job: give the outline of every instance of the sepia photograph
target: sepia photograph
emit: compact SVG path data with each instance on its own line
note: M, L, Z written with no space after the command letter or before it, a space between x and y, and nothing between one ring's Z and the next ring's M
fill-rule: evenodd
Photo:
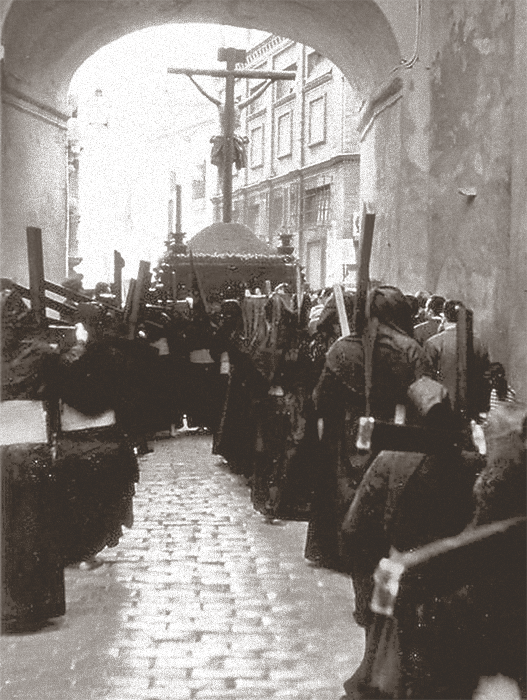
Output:
M0 489L0 698L8 700L527 700L527 0L0 0L0 298L1 302Z

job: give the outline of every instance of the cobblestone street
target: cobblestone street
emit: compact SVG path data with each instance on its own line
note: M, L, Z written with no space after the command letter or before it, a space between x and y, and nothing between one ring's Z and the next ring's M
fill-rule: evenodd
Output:
M230 472L210 450L210 436L188 436L151 442L155 452L140 460L141 477L135 500L135 526L124 534L118 547L101 553L104 565L92 571L66 569L67 611L65 617L36 633L2 636L2 700L91 700L221 700L225 698L296 698L300 700L337 700L343 692L342 683L362 659L363 631L353 622L351 582L346 576L309 566L303 556L307 523L289 522L270 526L252 507L245 481Z

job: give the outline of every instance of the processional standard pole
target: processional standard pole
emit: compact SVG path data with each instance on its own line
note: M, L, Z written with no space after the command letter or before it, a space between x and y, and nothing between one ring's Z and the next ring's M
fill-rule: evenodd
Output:
M236 64L246 60L246 52L243 50L237 50L233 48L220 48L218 52L218 61L226 61L226 66L227 74L225 80L225 101L223 115L222 133L224 141L223 186L223 223L230 223L232 219L232 170L234 158L234 95L235 79L233 74Z

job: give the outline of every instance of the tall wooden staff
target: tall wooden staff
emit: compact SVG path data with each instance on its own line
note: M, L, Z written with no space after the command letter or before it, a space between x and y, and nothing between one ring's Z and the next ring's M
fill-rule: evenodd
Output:
M118 250L114 250L114 287L113 292L115 296L115 302L116 306L120 309L122 308L122 270L125 266L125 262Z
M337 283L333 287L335 299L339 320L340 327L341 331L341 336L345 337L349 335L350 333L349 323L345 306L343 291L341 285Z
M373 420L370 416L370 394L372 378L373 348L375 337L370 337L367 314L367 299L369 284L369 273L375 218L375 214L367 214L364 202L361 219L361 233L357 293L354 316L354 330L356 334L361 336L364 349L365 397L365 415L360 418L358 435L356 444L358 449L367 451L371 449L371 437L373 430Z
M177 278L176 272L173 270L170 274L170 278L172 295L173 301L175 305L178 300Z
M456 394L454 403L456 411L461 415L465 423L468 423L472 415L473 403L473 393L471 383L473 375L473 316L472 311L461 305L458 311L458 319L456 325Z
M140 261L137 279L134 285L132 298L130 315L128 323L129 326L128 339L134 339L139 318L140 310L144 303L144 298L150 279L150 262Z
M30 289L31 305L32 310L40 326L46 325L46 315L45 284L43 261L42 232L40 228L32 227L27 227L26 231Z
M362 335L365 329L367 319L366 310L369 281L369 273L375 218L375 214L366 212L366 205L364 202L361 219L361 233L359 257L359 264L357 286L357 295L354 316L354 329L356 334Z

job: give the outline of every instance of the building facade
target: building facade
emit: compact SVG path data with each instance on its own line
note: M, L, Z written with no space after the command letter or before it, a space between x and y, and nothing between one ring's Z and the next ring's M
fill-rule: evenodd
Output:
M248 136L247 167L235 172L233 179L233 220L249 226L259 237L275 247L280 246L282 234L288 236L303 267L310 287L316 289L344 280L353 285L355 277L360 178L359 140L357 130L358 103L356 94L340 70L317 51L291 40L270 35L248 52L245 68L296 71L296 79L275 82L240 113L240 132ZM234 98L244 101L257 91L265 80L237 80ZM221 194L214 199L216 221L222 220Z

